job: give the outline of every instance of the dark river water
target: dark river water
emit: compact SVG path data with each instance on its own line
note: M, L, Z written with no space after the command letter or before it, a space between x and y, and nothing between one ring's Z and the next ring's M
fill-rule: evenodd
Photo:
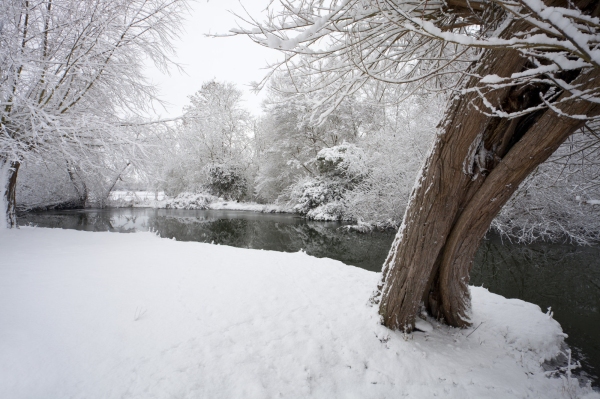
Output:
M331 258L379 273L395 234L376 232L367 235L340 229L342 223L309 221L292 215L215 210L175 210L140 208L122 208L117 209L56 211L23 214L19 219L19 225L33 224L42 227L52 227L90 231L112 231L117 232L156 231L161 237L174 238L180 241L198 241L247 248L292 252L303 250L314 256ZM583 247L566 244L542 243L523 245L510 243L493 234L488 234L479 249L471 276L471 285L483 285L491 291L509 298L517 298L537 304L544 310L551 306L555 318L569 336L567 342L582 365L581 375L589 377L597 389L600 379L600 247Z

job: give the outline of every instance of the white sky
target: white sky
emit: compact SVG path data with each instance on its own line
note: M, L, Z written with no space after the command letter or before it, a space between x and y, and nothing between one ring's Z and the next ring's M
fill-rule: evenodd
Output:
M166 118L180 115L182 109L188 102L187 97L199 90L203 82L213 79L234 82L244 93L244 104L247 109L255 114L260 113L260 103L265 96L265 92L256 95L250 91L249 82L260 81L266 74L265 66L270 62L274 62L283 56L277 51L263 47L242 36L222 38L210 38L203 36L207 33L225 33L236 26L236 18L229 11L233 11L240 15L246 15L238 0L197 0L191 4L192 9L191 14L187 16L184 25L184 32L175 44L177 56L173 59L185 69L185 73L181 73L172 67L169 75L163 74L149 64L147 75L160 89L162 99L171 104L166 110L159 107L155 109L157 116ZM240 0L242 4L252 16L260 20L264 20L263 11L269 0Z

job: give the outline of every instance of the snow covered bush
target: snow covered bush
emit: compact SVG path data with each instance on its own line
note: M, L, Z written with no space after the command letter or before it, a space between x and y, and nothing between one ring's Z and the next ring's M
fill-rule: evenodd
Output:
M352 216L347 213L347 209L346 204L341 200L329 202L316 207L312 209L307 212L306 217L311 220L321 221L344 220L352 220Z
M248 187L247 180L244 174L244 169L240 166L236 165L216 164L207 166L207 182L206 187L211 194L230 200L234 200L239 201L246 195Z
M356 143L360 137L375 129L371 126L378 126L381 120L381 109L365 95L358 93L345 99L321 121L311 120L311 111L314 106L314 100L308 95L295 93L295 88L308 84L309 78L292 81L284 74L276 74L271 81L269 101L264 105L265 115L260 121L255 137L257 154L256 161L258 169L256 191L261 198L267 201L284 201L288 198L286 189L303 177L320 175L315 162L321 150L339 148L341 152L350 143Z
M218 200L218 198L208 194L183 193L172 199L168 199L165 206L166 209L186 209L201 210L208 209L209 204Z
M295 211L313 220L349 220L353 217L349 214L344 198L346 192L353 189L367 174L364 151L354 144L345 143L329 148L325 148L319 151L314 161L318 174L314 177L306 177L296 182L290 189L290 199L294 206Z
M335 181L331 181L321 178L306 177L300 180L290 188L290 201L293 206L294 211L315 220L340 220L344 218L345 212L345 207L343 204L343 197L344 189L343 185L339 180Z
M324 148L317 153L316 162L317 170L322 176L330 178L338 178L346 180L346 185L350 189L364 178L368 173L365 153L363 149L358 147L356 144L343 142L343 144L328 148Z

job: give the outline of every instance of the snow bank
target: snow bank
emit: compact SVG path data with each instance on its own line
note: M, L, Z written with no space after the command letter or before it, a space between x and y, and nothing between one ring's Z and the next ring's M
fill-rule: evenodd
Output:
M167 197L163 191L158 192L146 191L136 191L114 190L116 191L111 191L106 201L106 205L109 207L121 208L122 207L141 207L164 208Z
M122 234L34 228L0 231L0 398L273 398L432 398L561 398L572 389L580 396L585 392L565 379L546 377L539 362L558 353L563 337L559 324L532 304L500 297L480 288L472 288L474 328L463 330L453 329L429 320L433 331L406 336L381 327L376 308L368 306L368 299L379 278L378 274L300 253L290 254L161 239L149 233ZM587 392L589 398L600 398L599 394Z
M271 204L259 204L251 202L246 202L226 201L221 198L208 194L183 193L173 198L168 197L162 192L157 193L153 192L139 191L135 192L129 191L112 191L107 202L107 206L116 208L127 207L144 207L174 209L187 209L202 210L206 209L221 210L241 210L268 213L293 213L293 210L282 206Z
M200 210L209 209L210 204L219 200L219 198L208 194L182 193L174 198L170 198L166 200L164 207L168 209L189 209Z
M273 204L266 204L248 203L229 201L217 201L209 204L208 209L219 210L232 210L249 211L265 213L293 213L293 210L289 209L285 207Z

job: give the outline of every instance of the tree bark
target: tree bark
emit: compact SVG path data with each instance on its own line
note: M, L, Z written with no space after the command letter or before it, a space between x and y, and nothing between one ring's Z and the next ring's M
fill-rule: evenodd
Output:
M525 132L520 132L522 136L485 179L460 215L450 234L442 255L438 285L435 289L439 291L441 300L441 310L438 316L443 316L448 323L455 326L468 326L468 311L470 307L470 298L468 288L469 277L474 257L482 239L493 220L518 187L521 182L554 152L572 134L583 126L584 121L561 115L549 109ZM600 114L600 104L584 101L572 101L561 106L569 114L595 116ZM591 87L600 77L596 69L577 78L574 84L580 85L583 90Z
M550 156L567 137L582 126L582 121L562 116L551 110L541 111L511 120L490 116L478 111L486 108L481 97L473 92L455 97L439 127L440 133L413 190L402 224L383 269L382 279L374 298L378 302L383 324L392 329L412 330L417 315L423 306L434 316L454 326L464 327L469 325L470 298L468 288L469 274L475 253L492 220L526 176ZM529 85L525 87L503 88L486 94L486 99L497 108L510 112L526 109L540 103L539 93L544 91L544 87ZM495 74L504 78L523 70L527 62L515 51L488 50L474 69L479 76ZM587 101L571 101L563 111L568 114L599 115L599 107ZM574 82L590 86L598 84L598 70L581 76ZM465 88L476 87L479 79L475 77L466 82ZM511 34L522 29L516 23L507 33Z
M471 92L454 98L439 128L440 131L412 192L402 225L384 265L382 279L379 287L380 313L386 326L393 329L412 330L416 316L422 303L429 304L431 313L437 316L439 308L436 302L437 295L428 296L429 286L438 286L434 279L437 274L446 241L458 216L468 202L469 198L481 183L473 164L466 161L473 157L482 139L482 134L496 119L476 110L485 108L482 99L475 93ZM475 72L482 74L495 74L503 78L523 69L526 61L515 51L488 51L482 58ZM495 99L507 98L510 88L494 91ZM478 83L478 79L472 77L464 86L473 87Z
M2 195L0 211L3 215L2 220L0 220L0 228L12 228L17 227L16 206L16 192L17 178L20 162L0 158L0 190L2 190Z

